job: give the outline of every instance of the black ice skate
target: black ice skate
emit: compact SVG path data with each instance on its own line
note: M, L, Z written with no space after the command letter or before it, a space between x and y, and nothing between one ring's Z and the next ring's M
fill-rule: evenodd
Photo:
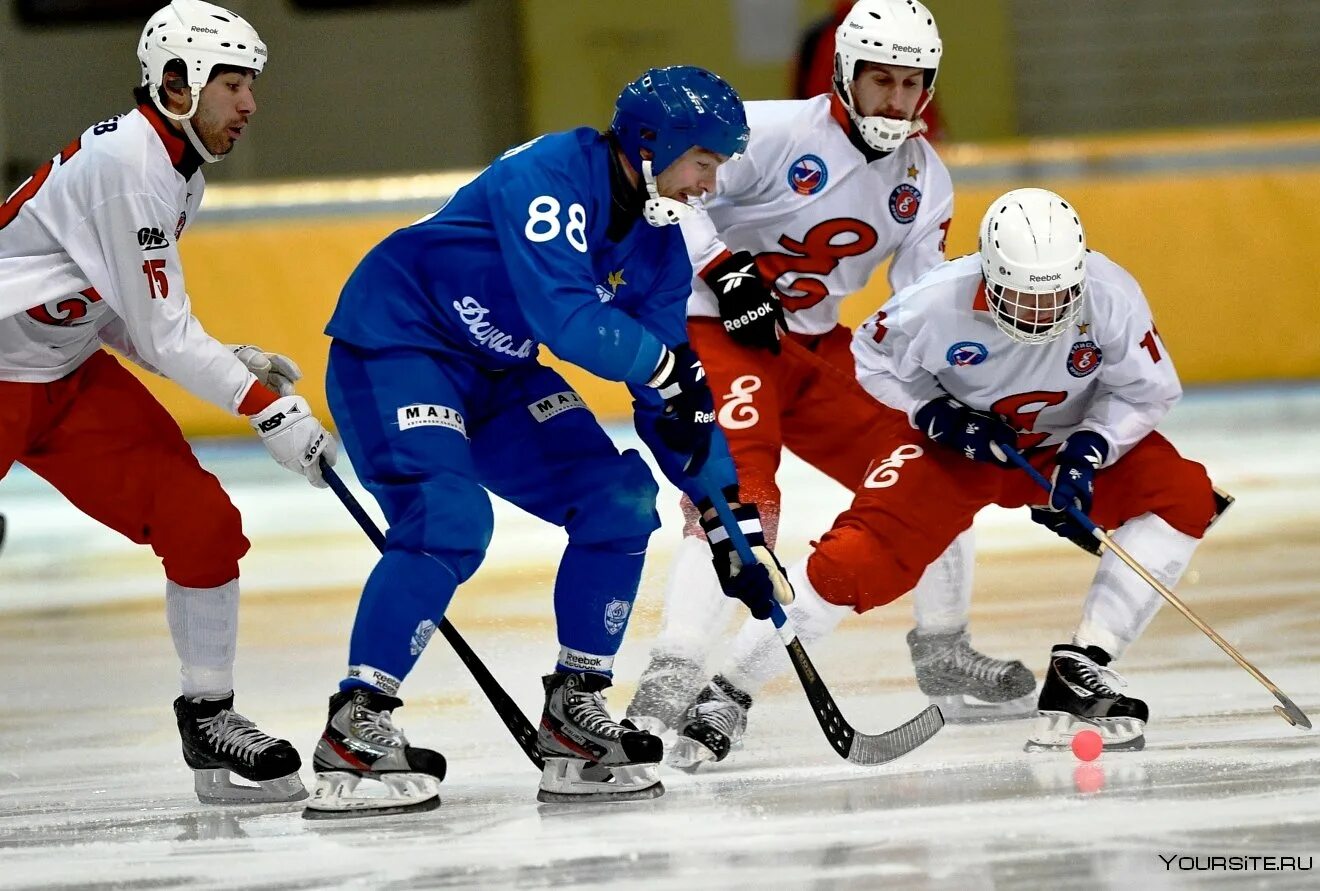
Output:
M686 712L677 739L666 762L671 766L689 772L695 772L703 762L724 760L734 746L740 744L747 727L748 712L752 704L752 696L735 687L719 674L700 693Z
M315 749L313 766L318 780L303 815L307 819L373 816L434 809L440 806L439 787L446 773L445 757L435 751L411 746L401 730L392 724L392 711L402 706L401 699L363 688L337 692L330 698L328 723ZM380 782L365 793L357 787L363 778Z
M637 728L658 736L672 728L677 729L687 706L697 694L701 684L703 667L698 662L675 655L654 652L638 683L638 688L626 712L626 716Z
M971 647L969 635L965 629L941 634L923 634L914 627L907 636L919 689L940 709L949 724L1007 720L1030 717L1036 712L1035 678L1031 671L1019 661L1000 660L983 654Z
M1145 744L1144 727L1148 718L1148 709L1145 702L1119 693L1110 686L1111 682L1125 685L1118 673L1107 667L1111 657L1103 650L1093 646L1084 649L1073 645L1062 644L1053 646L1049 668L1040 694L1038 723L1025 747L1026 752L1069 748L1073 735L1082 730L1093 730L1101 736L1105 750L1141 750Z
M560 803L599 800L627 801L656 798L665 792L654 769L664 753L660 737L637 729L629 721L615 722L607 711L602 691L611 685L610 679L602 674L557 672L543 677L546 701L538 733L538 745L545 762L538 801Z
M231 692L226 698L193 700L181 696L173 702L186 763L194 771L195 791L200 801L209 804L256 804L299 801L308 796L298 774L301 764L299 755L289 742L269 736L256 728L253 722L233 710L233 696ZM240 785L231 782L231 773L257 785Z

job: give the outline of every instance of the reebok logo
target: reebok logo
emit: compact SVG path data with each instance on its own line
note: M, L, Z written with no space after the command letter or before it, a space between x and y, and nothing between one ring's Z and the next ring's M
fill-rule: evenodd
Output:
M739 329L769 315L773 312L772 306L768 303L765 303L744 313L737 318L724 321L724 326L727 331L731 331Z
M1056 273L1056 274L1040 276L1034 275L1029 275L1029 281L1034 282L1046 282L1057 281L1061 279L1061 273Z
M217 29L193 25L190 29L193 32L217 35L219 33Z
M144 252L165 248L169 247L169 241L162 230L156 227L142 227L137 232L138 243Z
M896 52L921 53L923 50L919 47L895 44L891 44L891 49Z

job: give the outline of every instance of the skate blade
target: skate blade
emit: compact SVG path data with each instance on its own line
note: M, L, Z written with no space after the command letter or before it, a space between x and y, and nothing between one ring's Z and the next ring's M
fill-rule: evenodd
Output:
M537 800L544 803L622 802L654 799L664 794L664 788L658 777L655 764L620 765L608 767L576 759L551 757L546 759Z
M947 724L970 724L1004 722L1031 718L1037 715L1035 692L1020 698L999 703L985 702L960 694L954 695L929 697L930 703L937 706L943 715Z
M370 787L375 794L356 794L363 776L345 771L328 771L319 774L310 799L303 812L303 818L311 820L384 815L435 810L440 806L439 787L440 781L433 776L423 773L393 773L372 777L379 782Z
M1145 748L1144 722L1134 718L1106 718L1084 719L1069 713L1041 711L1035 728L1024 746L1024 752L1058 751L1070 750L1073 736L1084 730L1091 730L1101 736L1104 752L1141 751Z
M697 772L703 764L717 762L721 760L712 750L697 740L680 735L675 741L665 762L668 766L690 774Z
M655 717L638 715L625 718L636 730L646 732L658 737L662 736L669 730L669 726L665 724L663 720Z
M194 788L199 801L205 804L236 805L287 803L305 800L309 795L296 772L280 778L264 781L251 781L257 785L238 785L231 780L231 772L224 768L194 770Z

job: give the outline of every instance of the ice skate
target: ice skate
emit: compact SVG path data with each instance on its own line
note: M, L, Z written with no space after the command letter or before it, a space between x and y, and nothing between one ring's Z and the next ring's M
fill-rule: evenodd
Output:
M602 691L611 685L610 679L601 674L556 672L542 677L547 699L538 732L538 744L545 763L537 801L552 803L644 800L658 797L665 792L654 767L664 754L660 738L637 728L628 721L615 722L608 713Z
M641 676L636 693L626 711L626 717L639 729L658 736L669 730L678 728L686 708L697 694L701 683L703 666L696 661L665 653L653 652L649 664Z
M979 652L970 645L969 635L965 629L941 634L923 634L914 627L907 636L919 689L941 710L947 722L952 724L1010 720L1031 717L1036 711L1034 674L1020 662L997 659Z
M298 774L301 764L298 753L289 742L268 735L257 729L253 722L233 710L233 696L231 692L226 698L193 700L180 696L173 705L181 738L184 760L194 772L195 791L200 801L209 804L258 804L300 801L308 796ZM231 774L235 774L253 785L232 783Z
M732 749L741 742L747 728L747 715L752 703L751 696L735 687L720 675L716 675L700 693L684 715L683 723L666 763L673 767L689 772L695 772L704 762L724 760Z
M328 723L315 749L313 765L318 780L303 815L307 820L363 816L375 816L436 809L440 804L439 787L447 769L444 757L435 751L411 746L401 730L392 724L392 711L402 706L401 699L363 688L335 693L330 699ZM363 779L377 781L364 789L359 787Z
M1121 677L1108 666L1110 656L1098 647L1083 648L1062 644L1053 647L1049 669L1040 694L1038 722L1025 747L1026 751L1068 749L1076 732L1089 729L1098 732L1107 751L1143 749L1145 744L1144 727L1149 715L1146 702L1119 693L1110 686L1111 682L1124 687Z

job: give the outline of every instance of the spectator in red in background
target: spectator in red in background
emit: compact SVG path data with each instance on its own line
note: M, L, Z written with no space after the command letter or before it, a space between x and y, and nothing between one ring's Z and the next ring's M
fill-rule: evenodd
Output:
M841 0L836 3L832 14L817 21L806 30L798 47L792 79L792 98L803 99L830 92L833 87L835 59L835 34L854 4L854 0ZM933 143L942 142L946 134L936 102L933 98L919 115L925 126L924 136Z

